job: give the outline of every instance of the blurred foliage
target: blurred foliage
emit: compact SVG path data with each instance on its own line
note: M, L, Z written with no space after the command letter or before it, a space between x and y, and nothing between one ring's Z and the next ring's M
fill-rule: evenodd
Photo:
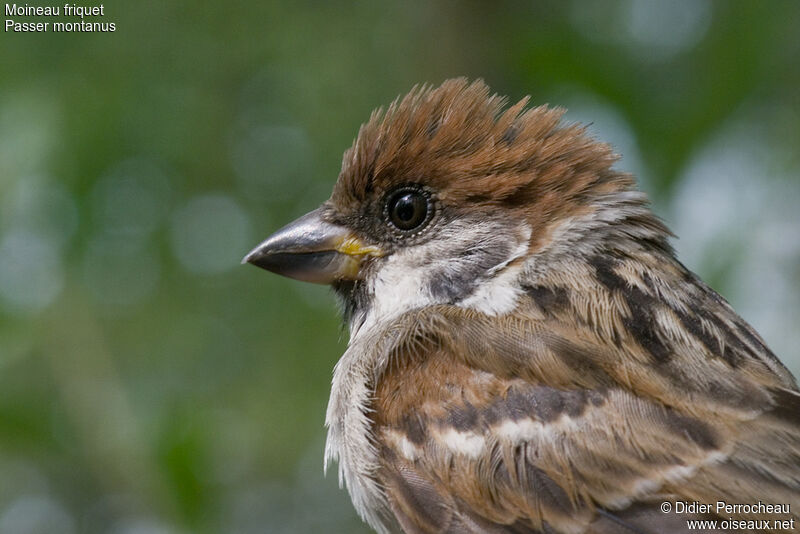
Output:
M800 3L793 1L623 0L592 2L204 2L106 2L105 21L116 23L117 32L101 34L3 34L0 38L0 533L365 532L332 473L322 479L323 420L331 370L347 339L328 291L239 266L239 258L270 231L324 201L336 177L340 157L371 110L422 82L438 83L451 76L483 77L499 94L570 107L569 120L595 121L591 129L625 155L619 166L636 172L660 214L679 230L682 259L734 302L797 374L800 369L800 295L800 179L800 38Z

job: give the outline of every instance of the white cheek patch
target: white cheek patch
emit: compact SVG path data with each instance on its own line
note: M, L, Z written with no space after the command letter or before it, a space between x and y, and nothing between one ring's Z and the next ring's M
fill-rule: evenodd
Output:
M405 252L394 258L390 259L386 266L378 273L373 285L375 298L373 302L373 306L377 315L382 316L398 313L430 303L430 297L423 287L423 280L416 268L410 261L404 261L409 253Z
M497 276L478 286L472 295L457 304L461 307L473 309L491 316L501 315L511 312L515 307L522 290L517 281L519 275L522 269L522 265L516 265L505 270Z
M351 325L351 337L361 331L411 310L420 308L434 303L428 292L423 286L423 278L409 255L409 251L403 251L389 258L385 264L370 283L370 293L373 297L371 304L366 316L358 317Z
M461 307L473 309L491 316L501 315L511 312L516 306L517 300L523 291L518 281L519 276L523 269L523 263L508 267L509 263L524 257L528 252L531 229L527 225L521 228L518 244L511 256L490 271L490 277L483 283L477 286L476 290L470 296L458 303Z
M412 310L438 304L452 304L476 310L489 315L501 315L513 310L522 291L517 280L523 269L522 262L508 267L511 263L527 254L531 231L528 225L513 227L502 221L456 221L441 229L435 237L421 245L402 248L384 260L383 264L367 284L371 304L364 314L356 314L351 321L351 338L372 327ZM466 295L454 298L448 291L438 291L434 288L449 284L455 289L462 287ZM498 256L487 267L474 269L493 255Z

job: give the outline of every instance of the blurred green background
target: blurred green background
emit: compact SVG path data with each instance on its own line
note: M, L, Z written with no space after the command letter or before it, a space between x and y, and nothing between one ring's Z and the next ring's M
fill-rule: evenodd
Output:
M329 290L280 278L239 263L241 257L270 232L325 200L337 175L341 156L372 109L423 81L437 84L451 76L483 77L496 92L569 107L568 119L583 121L624 155L618 167L635 172L658 212L681 237L675 242L682 260L728 298L796 373L800 373L800 39L800 3L793 1L646 0L522 2L204 2L143 0L105 4L105 22L116 22L117 32L101 34L3 34L0 38L0 534L99 533L125 534L366 532L337 486L335 470L322 478L323 422L331 371L347 340Z

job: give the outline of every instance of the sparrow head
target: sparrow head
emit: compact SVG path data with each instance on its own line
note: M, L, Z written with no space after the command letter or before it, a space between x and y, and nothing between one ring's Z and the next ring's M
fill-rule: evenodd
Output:
M562 124L563 110L542 106L526 110L527 98L509 107L482 82L453 79L436 88L418 87L383 110L377 110L361 128L353 146L345 152L341 171L331 197L321 207L278 231L246 256L245 261L277 273L302 280L331 284L341 297L353 332L366 322L428 305L453 304L495 315L512 311L520 290L519 273L547 269L562 254L590 254L599 249L612 252L616 241L669 254L668 231L649 211L646 197L635 189L631 176L611 168L617 158L609 146L589 137L582 126Z

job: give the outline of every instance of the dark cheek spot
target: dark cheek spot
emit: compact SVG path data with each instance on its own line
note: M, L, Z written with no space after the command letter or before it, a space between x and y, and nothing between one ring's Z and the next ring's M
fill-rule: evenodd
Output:
M479 284L484 282L490 270L507 259L511 255L512 244L509 240L497 243L489 243L484 246L465 250L452 261L447 263L430 274L427 285L430 293L437 302L455 303L471 295Z
M439 276L432 276L429 285L429 290L431 294L437 301L441 301L451 303L456 301L467 294L473 285L469 284L469 280L451 276L445 273L440 273Z

